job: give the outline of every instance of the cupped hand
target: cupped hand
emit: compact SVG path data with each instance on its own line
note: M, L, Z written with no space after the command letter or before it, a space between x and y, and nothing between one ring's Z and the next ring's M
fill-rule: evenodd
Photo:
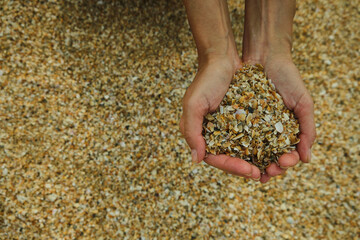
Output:
M216 110L226 93L236 69L240 68L240 64L234 65L226 60L217 60L203 65L199 70L193 82L187 90L183 100L183 113L180 123L180 129L184 136L192 151L192 157L194 162L201 162L202 160L211 165L230 173L241 176L256 179L260 178L260 172L258 168L244 160L223 155L206 155L205 150L205 142L202 135L202 125L204 116L208 113ZM268 59L263 64L267 75L275 85L278 91L283 98L285 105L294 112L300 123L300 143L298 143L296 151L282 155L278 161L279 165L273 163L266 169L266 173L261 175L260 181L264 183L268 181L271 177L282 174L290 167L295 166L300 160L306 163L310 161L311 157L311 148L316 136L314 118L314 112L313 101L302 80L298 70L289 57L280 56L276 56Z
M180 123L180 129L191 149L193 161L198 163L203 160L208 164L232 174L247 178L260 179L260 170L255 166L241 159L232 157L225 155L207 155L205 148L206 144L202 134L202 125L204 116L208 113L215 111L220 104L228 89L233 76L236 70L240 68L240 61L234 62L226 58L213 60L201 65L192 83L187 90L183 99L183 114Z
M260 181L264 183L268 181L271 177L282 174L290 167L295 166L300 160L305 163L310 162L311 156L311 147L315 141L316 135L314 116L314 106L313 101L302 80L298 70L292 61L291 56L276 55L278 56L268 57L264 63L263 63L266 74L272 81L276 87L277 90L282 97L286 106L293 111L299 122L300 128L300 136L299 134L300 141L297 145L296 151L283 155L278 159L279 166L273 163L266 169L266 173L262 175Z

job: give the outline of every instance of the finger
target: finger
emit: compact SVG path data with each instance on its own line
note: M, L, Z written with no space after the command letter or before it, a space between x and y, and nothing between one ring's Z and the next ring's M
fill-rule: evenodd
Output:
M184 136L184 120L182 115L180 121L179 127L180 125L180 131Z
M272 163L269 165L270 166L266 168L266 172L268 176L272 177L283 174L286 170L280 168L280 167L275 164L277 163Z
M300 141L297 145L297 150L300 156L301 161L305 163L309 163L311 160L311 150L312 142L311 137L307 136L309 135L303 134L301 133L299 137L300 139Z
M301 161L305 162L309 162L311 158L311 147L314 142L316 137L316 133L314 117L314 106L311 97L308 93L305 93L300 99L294 109L294 112L299 121L300 127L300 141L297 146L297 150L300 156Z
M261 175L260 181L261 183L265 183L269 181L271 178L272 177L268 176L269 175L265 173Z
M180 126L183 125L183 134L191 150L192 158L194 162L199 163L204 159L205 155L205 141L202 135L202 130L203 118L207 113L208 109L205 102L200 99L196 99L194 100L191 99L186 101L183 105L183 111L182 122Z
M286 153L281 156L278 160L279 166L282 169L287 169L287 168L295 166L299 161L300 159L299 155L297 151L293 151L290 153Z
M259 181L261 177L261 173L259 169L260 168L258 168L255 166L251 164L252 169L252 173L251 178L257 181Z
M208 164L212 166L220 169L231 174L235 175L250 178L248 177L253 177L257 178L260 176L260 172L258 168L253 168L252 165L244 160L237 158L232 157L225 155L215 155L209 154L207 158L203 160Z

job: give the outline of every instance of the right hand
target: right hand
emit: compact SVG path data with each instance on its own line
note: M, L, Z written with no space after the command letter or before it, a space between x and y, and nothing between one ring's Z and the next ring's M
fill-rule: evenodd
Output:
M263 174L260 181L263 183L267 182L272 177L278 175L283 174L287 168L295 166L300 160L305 163L309 163L311 158L311 147L315 141L316 135L314 116L314 105L311 96L307 90L298 70L292 61L290 53L283 55L275 55L268 56L264 62L261 62L264 66L267 75L276 86L277 90L282 97L286 106L293 111L299 122L300 132L299 137L301 141L297 144L296 151L282 155L278 160L278 164L273 163L266 169L266 173Z
M205 148L206 144L202 134L202 128L203 120L205 115L216 110L227 92L233 76L237 69L241 67L240 61L232 61L227 58L218 58L207 61L200 66L194 80L187 90L183 99L183 114L180 123L180 129L191 149L193 161L199 163L203 160L208 164L232 174L252 179L259 180L261 175L259 169L255 166L241 159L228 156L223 154L219 155L206 154Z

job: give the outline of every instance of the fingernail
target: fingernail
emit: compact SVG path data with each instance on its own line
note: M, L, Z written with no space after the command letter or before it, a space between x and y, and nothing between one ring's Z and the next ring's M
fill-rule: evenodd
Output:
M192 148L191 153L193 163L198 163L198 159L197 152L194 148L193 150Z
M286 166L282 166L280 165L279 167L284 170L288 169L290 167Z
M252 173L248 173L250 174L245 174L245 176L250 177L252 176Z
M253 180L258 181L260 180L261 176L257 178L253 178Z
M310 150L307 157L307 163L310 163L311 159L311 150Z

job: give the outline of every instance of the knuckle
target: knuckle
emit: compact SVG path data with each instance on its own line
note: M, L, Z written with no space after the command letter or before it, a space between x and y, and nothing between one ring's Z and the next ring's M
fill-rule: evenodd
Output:
M190 133L189 129L185 128L187 127L185 126L182 131L183 136L188 144L192 143L191 142L192 137L191 135L191 131Z
M309 107L313 108L314 104L314 102L310 94L308 93L307 92L305 99L304 97L304 101L305 103L303 104Z
M297 103L295 108L300 109L310 109L308 108L313 109L314 107L314 103L312 98L308 92L305 92L300 98Z
M302 102L301 100L300 103L303 107L307 108L311 107L309 108L313 108L314 104L313 100L308 92L307 95L306 93L302 99L301 98Z
M208 110L209 109L209 105L207 100L205 96L202 96L192 95L188 97L185 97L182 104L184 112L189 111L193 112L194 111L199 111L203 112Z
M198 102L198 98L193 96L189 97L185 99L184 98L183 104L183 108L186 109L192 109L197 107Z

